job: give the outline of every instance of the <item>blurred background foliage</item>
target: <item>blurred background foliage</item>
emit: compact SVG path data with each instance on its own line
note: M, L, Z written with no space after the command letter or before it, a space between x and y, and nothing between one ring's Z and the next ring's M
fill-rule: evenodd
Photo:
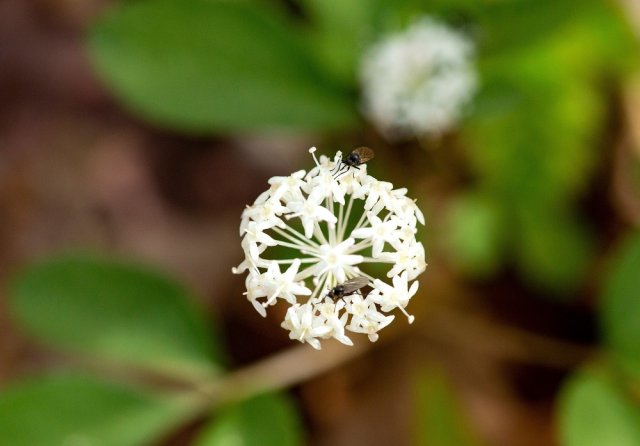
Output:
M143 0L123 2L95 2L75 37L92 63L85 76L99 79L111 111L96 120L131 120L153 150L166 155L164 180L179 206L197 208L197 199L179 189L206 183L205 209L223 216L213 224L197 212L173 225L190 233L187 246L158 255L83 243L82 238L33 248L8 259L6 305L11 324L48 354L25 369L7 366L0 398L0 443L18 446L175 444L218 445L389 444L389 435L403 434L396 444L445 445L640 445L640 207L638 51L632 4L607 0L397 0L291 0L287 1ZM242 378L243 365L279 351L287 342L268 332L280 330L274 322L236 315L252 311L241 296L242 285L225 276L191 275L199 260L186 261L188 251L235 237L238 218L245 204L264 188L263 178L303 167L306 146L316 145L325 153L364 144L377 150L373 172L407 186L426 212L429 267L416 300L419 323L352 367L311 383L285 381L286 372ZM481 87L458 129L440 136L389 142L361 116L358 65L364 48L426 14L437 17L473 38ZM530 387L519 399L496 376L518 383L511 356L534 363L521 386ZM518 400L502 412L486 413L492 391ZM225 271L238 262L238 246L212 253ZM132 175L128 162L107 157L113 168L102 175ZM17 203L27 195L18 187L7 187L2 203ZM477 363L483 350L506 360L482 369ZM370 381L379 398L356 393L360 381ZM14 238L12 222L23 221L9 217L3 228L3 240ZM206 298L223 294L239 302L237 311L218 296L211 306ZM470 383L491 381L484 395L469 390ZM133 240L151 229L142 225L130 228ZM335 420L356 427L322 431ZM118 153L122 141L116 139L101 150ZM220 232L217 242L198 235L199 231ZM107 188L115 203L128 193ZM77 248L104 254L59 254ZM468 316L481 316L482 324L464 324ZM136 195L124 214L137 212ZM212 289L202 293L198 283L209 283ZM472 327L489 336L484 344ZM168 139L179 148L163 150ZM155 207L146 223L157 221ZM53 170L75 159L49 165ZM555 369L542 371L538 361ZM67 169L56 177L63 184ZM56 9L43 0L40 8ZM157 269L139 265L157 262Z

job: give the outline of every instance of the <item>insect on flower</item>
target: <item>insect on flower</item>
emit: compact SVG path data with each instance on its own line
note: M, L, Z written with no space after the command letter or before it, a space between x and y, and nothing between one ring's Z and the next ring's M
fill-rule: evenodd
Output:
M359 170L359 166L374 158L375 154L373 150L367 147L359 147L353 150L346 158L342 158L338 164L336 172L334 176L337 179L339 176L348 171L348 169L352 167Z
M416 239L417 227L425 224L424 216L414 200L408 197L406 188L394 188L393 184L375 178L367 173L366 160L371 159L373 152L357 149L344 158L339 151L333 157L315 156L316 147L308 149L316 165L308 171L301 170L286 176L273 177L268 182L270 187L262 193L243 211L239 230L245 259L231 271L237 274L247 273L244 294L257 312L265 318L268 308L279 304L289 306L280 326L289 332L289 337L320 350L321 340L334 339L346 345L353 345L350 334L365 334L372 343L378 339L378 333L394 320L396 311L405 315L410 324L414 319L406 309L418 289L418 277L426 268L425 250L421 242ZM333 174L343 165L357 168L350 174L336 179ZM380 277L371 276L372 271L379 271L381 266L386 272ZM357 291L368 285L372 290L365 294Z
M369 279L363 276L359 276L348 280L345 282L336 286L329 291L326 296L334 300L339 299L357 292L362 288L369 284Z

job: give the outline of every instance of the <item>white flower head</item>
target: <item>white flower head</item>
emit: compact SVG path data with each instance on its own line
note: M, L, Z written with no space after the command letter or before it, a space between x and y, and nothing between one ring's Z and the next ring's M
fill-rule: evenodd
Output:
M376 126L390 139L399 138L415 135L437 135L452 128L463 115L464 109L476 91L477 77L473 62L475 49L466 36L429 17L423 17L403 32L390 35L372 46L364 53L360 67L360 76L363 93L363 111Z
M280 302L290 305L281 326L289 331L290 338L321 348L320 339L333 338L347 345L354 345L347 332L367 334L371 341L378 340L378 332L395 318L387 313L398 309L406 315L410 323L414 320L405 309L418 287L417 277L426 268L424 247L415 237L418 223L424 224L424 217L414 201L406 196L407 189L394 189L391 183L380 181L367 174L365 164L349 168L345 173L336 174L342 160L340 151L332 160L324 155L317 159L311 148L316 166L308 172L298 171L287 177L274 177L268 183L272 186L243 211L240 228L245 259L232 272L239 274L248 271L245 294L258 313L265 317L267 308ZM357 277L367 279L372 293L365 295L360 290L333 298L327 296L330 289ZM366 267L376 263L384 265L383 271L374 274Z

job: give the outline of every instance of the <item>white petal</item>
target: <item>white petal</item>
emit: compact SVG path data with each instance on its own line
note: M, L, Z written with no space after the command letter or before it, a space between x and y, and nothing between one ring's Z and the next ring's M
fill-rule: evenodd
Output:
M313 236L314 225L314 221L310 219L304 218L306 219L302 219L302 222L304 230L305 237L309 239Z
M266 310L264 306L259 302L256 300L251 300L252 305L253 305L256 310L262 317L266 317Z
M409 290L408 295L411 297L416 294L417 291L419 286L419 282L415 281L414 281L411 286Z
M352 340L348 337L345 335L342 335L338 336L334 336L335 339L342 343L346 345L352 346L354 345Z
M363 228L359 228L351 232L351 237L360 239L372 237L373 233L373 228L369 227L365 227Z
M373 244L372 250L372 254L374 258L376 258L380 256L384 247L385 243L382 239L376 239Z

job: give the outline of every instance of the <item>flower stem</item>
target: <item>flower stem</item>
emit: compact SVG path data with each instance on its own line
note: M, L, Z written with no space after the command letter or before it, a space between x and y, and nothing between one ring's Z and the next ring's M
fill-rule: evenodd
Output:
M328 236L331 247L336 245L336 227L331 228L331 226L328 226ZM334 214L335 216L333 197L329 196L326 200L327 207L333 216Z
M363 212L363 213L357 223L352 232L364 226L363 226L366 220L367 216L367 212Z
M369 239L365 239L352 246L348 249L347 253L350 254L357 252L372 246L373 244Z
M297 238L290 234L289 234L280 228L274 226L273 230L277 233L288 239L290 241L294 243L302 243L300 242L308 243L314 247L318 247L319 245L311 240L304 238L306 239L301 239Z
M317 351L304 345L287 350L265 359L219 379L209 382L200 384L196 389L196 393L191 395L199 398L202 411L231 402L244 400L264 392L284 389L335 368L339 365L365 353L374 346L369 343L361 342L351 346L345 346L337 342L325 344L322 350Z
M379 258L366 257L363 257L363 260L359 263L396 263L392 260L388 260Z
M329 276L328 272L325 272L324 274L320 276L320 281L319 279L318 284L310 297L308 302L313 302L315 298L320 297L321 291L325 289L329 280Z
M317 239L323 244L329 244L323 233L320 225L318 222L314 222L314 234Z
M279 264L291 264L297 260L299 260L301 264L302 263L317 263L319 259L311 257L313 258L292 259L274 260L268 260L268 262L275 262Z
M307 246L304 245L291 243L276 239L275 239L278 245L279 245L290 248L299 250L303 253L306 253L312 255L320 255L319 251L315 247L307 245Z
M346 214L345 214L343 219L342 220L342 224L339 228L339 239L340 241L344 240L345 232L347 228L354 200L353 195L349 195L349 201L347 205ZM342 211L343 207L341 207Z

